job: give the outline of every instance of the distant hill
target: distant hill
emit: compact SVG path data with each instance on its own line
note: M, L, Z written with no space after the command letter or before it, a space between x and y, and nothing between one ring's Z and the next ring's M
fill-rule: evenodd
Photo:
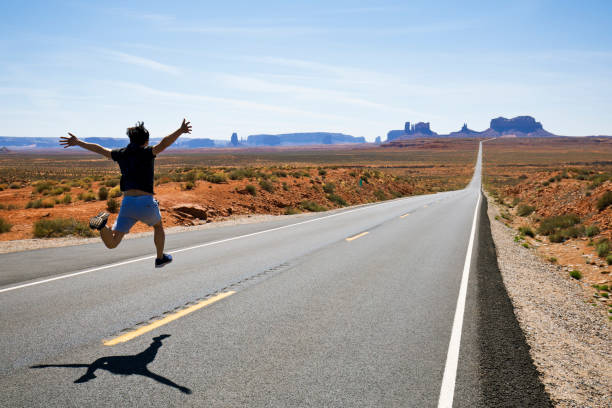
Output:
M499 117L491 120L489 128L483 131L476 131L468 128L466 122L459 131L446 134L441 134L431 131L429 123L420 122L414 125L410 125L410 122L406 122L404 130L392 130L387 133L387 143L396 140L411 139L427 137L432 138L460 138L483 137L555 137L557 136L545 130L540 122L537 122L532 116L520 116L510 119Z
M246 144L250 146L280 146L303 145L326 144L364 143L366 143L365 137L356 137L340 133L316 132L302 133L279 134L275 135L271 134L267 134L249 135Z

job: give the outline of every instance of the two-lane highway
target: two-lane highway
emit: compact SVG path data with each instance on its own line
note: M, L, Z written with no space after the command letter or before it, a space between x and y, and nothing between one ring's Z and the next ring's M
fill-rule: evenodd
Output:
M0 255L3 267L0 277L0 382L3 406L419 406L452 405L461 328L457 328L456 312L465 298L480 191L481 154L480 150L472 182L463 190L401 199L322 214L285 218L266 223L220 228L168 236L168 245L176 260L164 269L154 269L150 238L124 242L118 251L106 250L99 244ZM474 402L466 396L461 405Z

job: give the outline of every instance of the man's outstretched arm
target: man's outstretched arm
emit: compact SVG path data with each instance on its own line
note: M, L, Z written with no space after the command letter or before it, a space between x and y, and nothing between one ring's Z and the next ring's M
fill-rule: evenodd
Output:
M90 151L97 153L111 159L111 150L108 149L96 144L84 142L78 139L74 134L68 133L71 137L60 137L60 144L66 148L72 146L78 146Z
M153 147L153 154L157 155L163 151L178 139L179 136L185 133L191 133L191 125L184 118L180 128L171 134L163 138L158 144Z

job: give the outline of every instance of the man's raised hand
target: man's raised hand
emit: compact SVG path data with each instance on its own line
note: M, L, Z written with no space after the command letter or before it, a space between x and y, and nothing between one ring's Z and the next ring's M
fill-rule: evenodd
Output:
M77 144L79 140L76 136L68 132L69 136L71 137L60 137L60 144L65 148L77 145Z
M191 133L192 128L189 121L188 123L184 118L180 128L181 133Z

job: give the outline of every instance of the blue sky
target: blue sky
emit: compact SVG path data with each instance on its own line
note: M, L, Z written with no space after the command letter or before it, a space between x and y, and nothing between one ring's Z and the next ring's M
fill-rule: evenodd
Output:
M242 138L250 134L307 131L335 131L373 139L391 129L402 128L405 121L427 121L437 133L458 130L464 122L477 131L487 128L491 117L531 114L549 131L566 135L612 134L612 1L419 2L397 1L304 1L160 2L20 1L4 0L0 33L0 135L59 137L69 130L80 136L119 137L136 121L143 120L154 136L162 136L178 127L183 116L193 121L193 137L228 139L235 130Z

